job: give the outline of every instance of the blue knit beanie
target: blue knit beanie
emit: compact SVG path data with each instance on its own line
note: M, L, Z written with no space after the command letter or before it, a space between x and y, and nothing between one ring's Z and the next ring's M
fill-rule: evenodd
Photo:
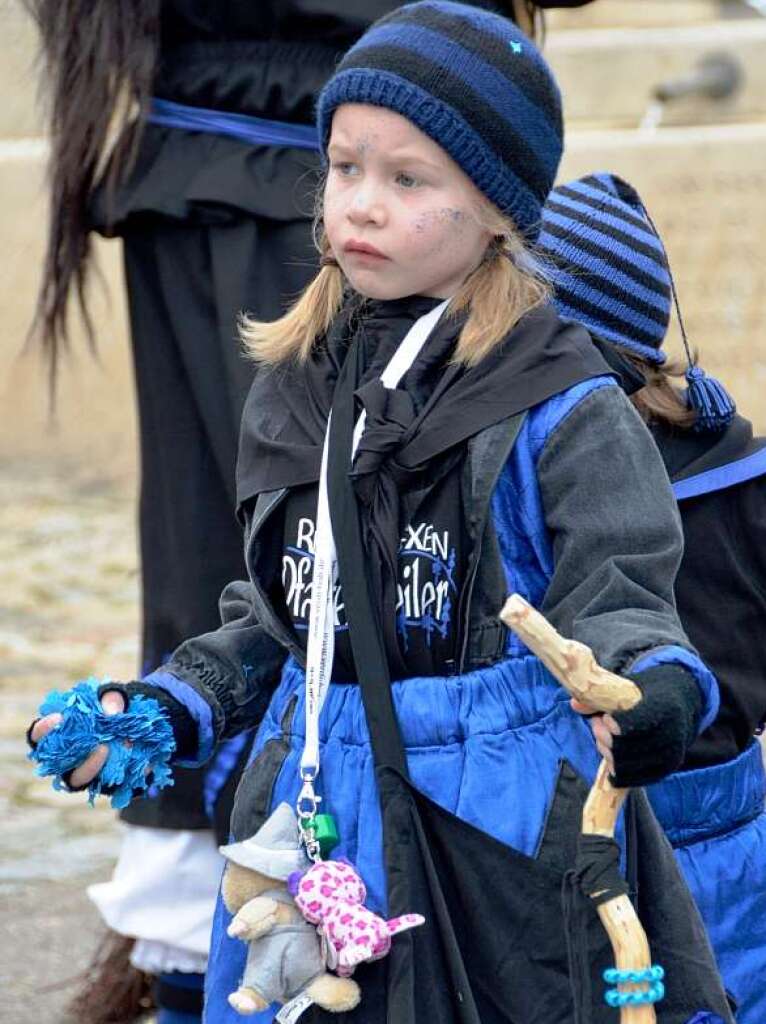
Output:
M672 291L667 255L660 239L646 216L642 202L633 187L612 174L592 174L553 189L546 204L538 246L554 265L551 275L557 308L562 316L580 321L597 337L617 343L657 365L667 358L661 349L669 324L672 304Z
M374 23L345 56L318 98L317 117L321 149L326 152L334 110L343 103L359 103L385 107L404 116L445 150L489 200L513 220L520 232L530 239L538 234L543 204L555 179L563 148L563 128L560 93L549 67L528 37L507 18L447 0L426 0L401 7Z
M550 194L544 210L538 250L551 261L550 275L555 293L555 303L561 316L583 323L595 337L615 343L660 366L667 359L661 349L668 327L674 301L687 357L687 404L697 413L696 428L703 430L720 430L730 422L737 408L732 398L715 378L709 377L694 362L688 343L666 251L641 199L634 188L616 175L598 172L557 187Z

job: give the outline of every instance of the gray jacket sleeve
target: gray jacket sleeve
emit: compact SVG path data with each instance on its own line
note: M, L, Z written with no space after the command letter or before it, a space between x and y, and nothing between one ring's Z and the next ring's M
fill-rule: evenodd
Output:
M673 587L683 548L680 521L666 471L651 436L619 387L603 387L585 397L551 433L538 461L538 474L545 519L552 538L555 569L541 609L561 633L590 645L601 665L620 674L629 671L635 659L654 648L676 645L693 651L676 614Z
M196 766L207 760L218 742L259 724L280 677L287 654L285 648L271 637L260 624L254 607L252 582L234 581L225 587L219 602L221 625L218 629L187 640L178 647L169 661L147 677L143 682L163 690L180 703L196 725L198 741L194 756L178 763Z
M236 581L227 585L220 598L221 628L186 641L174 653L172 661L164 668L193 686L212 707L216 742L258 724L278 681L286 655L285 649L268 635L257 621L251 597L252 585L247 581Z

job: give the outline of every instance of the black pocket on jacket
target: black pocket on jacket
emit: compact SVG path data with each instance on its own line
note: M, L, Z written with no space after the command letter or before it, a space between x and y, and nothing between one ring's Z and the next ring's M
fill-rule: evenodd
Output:
M290 749L289 740L297 699L294 694L287 703L281 722L282 734L267 741L261 750L244 772L236 790L231 818L231 841L240 842L252 836L262 826L269 814L275 782Z

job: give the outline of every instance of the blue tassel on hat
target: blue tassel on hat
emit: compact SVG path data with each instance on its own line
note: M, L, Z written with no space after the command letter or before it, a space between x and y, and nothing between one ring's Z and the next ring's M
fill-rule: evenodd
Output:
M685 376L687 382L686 397L687 406L697 414L692 429L696 432L714 432L724 430L732 420L736 412L736 405L734 399L717 379L706 375L703 369L695 364L694 358L691 352L681 311L672 271L668 262L668 270L672 295L688 365ZM644 213L659 237L651 217L644 206Z
M736 412L736 406L733 399L720 382L716 378L708 377L700 367L690 364L685 374L688 385L686 395L688 407L698 414L693 428L698 431L714 431L723 430L732 420Z
M702 368L696 365L689 344L672 272L668 262L668 271L672 295L688 365L684 375L687 381L686 398L687 406L697 414L692 429L696 432L712 432L724 430L732 420L736 412L736 405L734 400L721 383L715 378L707 376ZM658 237L660 237L647 210L643 207L644 212Z

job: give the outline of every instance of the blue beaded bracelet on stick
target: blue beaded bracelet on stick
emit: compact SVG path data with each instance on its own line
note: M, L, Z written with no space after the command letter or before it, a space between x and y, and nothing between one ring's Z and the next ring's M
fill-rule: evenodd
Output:
M40 740L27 756L37 763L36 775L53 777L53 789L67 789L64 777L84 761L100 743L109 747L105 765L88 787L90 804L102 792L110 794L112 808L124 808L135 794L151 786L162 788L173 784L169 763L176 745L171 726L157 700L138 694L132 695L128 709L121 714L107 715L101 707L97 689L107 681L91 679L77 683L69 692L51 691L38 709L41 717L54 713L62 714L62 721Z
M665 974L664 969L658 964L644 970L622 970L615 968L608 968L603 971L603 978L609 984L617 985L628 984L647 984L647 989L623 992L616 988L608 989L605 993L605 1000L608 1005L614 1008L620 1008L624 1006L649 1004L658 1002L664 997L665 989L662 980Z

